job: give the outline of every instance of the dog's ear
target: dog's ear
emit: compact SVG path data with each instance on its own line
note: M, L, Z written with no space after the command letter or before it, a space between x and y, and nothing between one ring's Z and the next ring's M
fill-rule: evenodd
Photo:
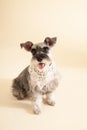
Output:
M25 50L30 51L33 44L32 42L28 41L24 43L21 43L20 45L22 49L24 46Z
M44 41L44 43L50 46L52 46L56 43L57 39L57 37L49 38L51 37L46 37Z

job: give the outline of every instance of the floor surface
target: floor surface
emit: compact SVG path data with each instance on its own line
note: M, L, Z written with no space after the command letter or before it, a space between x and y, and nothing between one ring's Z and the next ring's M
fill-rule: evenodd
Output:
M54 130L87 130L87 69L77 69L71 68L73 69L67 68L65 69L60 69L61 77L61 82L58 88L55 92L56 98L56 104L54 107L43 104L42 113L39 115L34 115L32 112L31 103L28 99L20 101L18 101L13 97L11 93L11 89L12 79L0 79L0 130Z

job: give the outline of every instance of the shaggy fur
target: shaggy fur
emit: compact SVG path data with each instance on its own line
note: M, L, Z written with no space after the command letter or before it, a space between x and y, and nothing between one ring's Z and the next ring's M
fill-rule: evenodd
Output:
M13 95L18 99L23 99L28 96L32 96L32 102L33 110L35 114L39 114L41 112L42 96L44 93L46 96L46 100L49 105L55 105L54 91L58 85L59 81L59 76L55 65L52 59L50 51L51 47L56 43L56 38L51 38L47 37L44 41L43 43L33 44L34 43L27 41L29 42L23 43L22 42L21 47L24 47L26 50L31 52L32 53L32 57L30 65L23 70L19 75L18 77L14 79L12 86L13 89L12 90Z

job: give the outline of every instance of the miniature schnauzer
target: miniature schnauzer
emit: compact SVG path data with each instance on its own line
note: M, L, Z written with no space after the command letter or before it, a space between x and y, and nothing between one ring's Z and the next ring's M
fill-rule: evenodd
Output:
M51 52L50 52L52 47L53 47L57 40L57 38L55 37L52 38L48 37L46 38L45 38L44 42L35 44L31 43L33 42L28 41L20 44L21 48L23 48L24 46L25 50L26 50L32 53L32 57L31 60L30 65L23 70L19 75L18 77L13 80L12 91L13 95L18 99L24 99L25 97L30 95L32 98L32 104L33 110L35 114L39 114L41 111L43 93L44 94L46 95L46 102L50 105L55 105L55 102L54 91L58 85L59 83L59 75L56 68L54 61L53 63Z

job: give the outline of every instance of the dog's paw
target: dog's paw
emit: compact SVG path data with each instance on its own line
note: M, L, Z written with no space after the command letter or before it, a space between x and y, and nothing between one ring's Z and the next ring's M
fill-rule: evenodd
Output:
M34 104L33 109L34 114L38 114L37 115L41 113L41 107L37 106L39 105L35 105Z
M40 115L41 111L37 109L38 110L34 110L34 114L38 115L39 113Z
M53 93L48 93L46 99L46 100L48 104L49 105L54 106L55 104L55 97Z
M54 106L55 105L55 101L53 100L47 100L48 105Z

